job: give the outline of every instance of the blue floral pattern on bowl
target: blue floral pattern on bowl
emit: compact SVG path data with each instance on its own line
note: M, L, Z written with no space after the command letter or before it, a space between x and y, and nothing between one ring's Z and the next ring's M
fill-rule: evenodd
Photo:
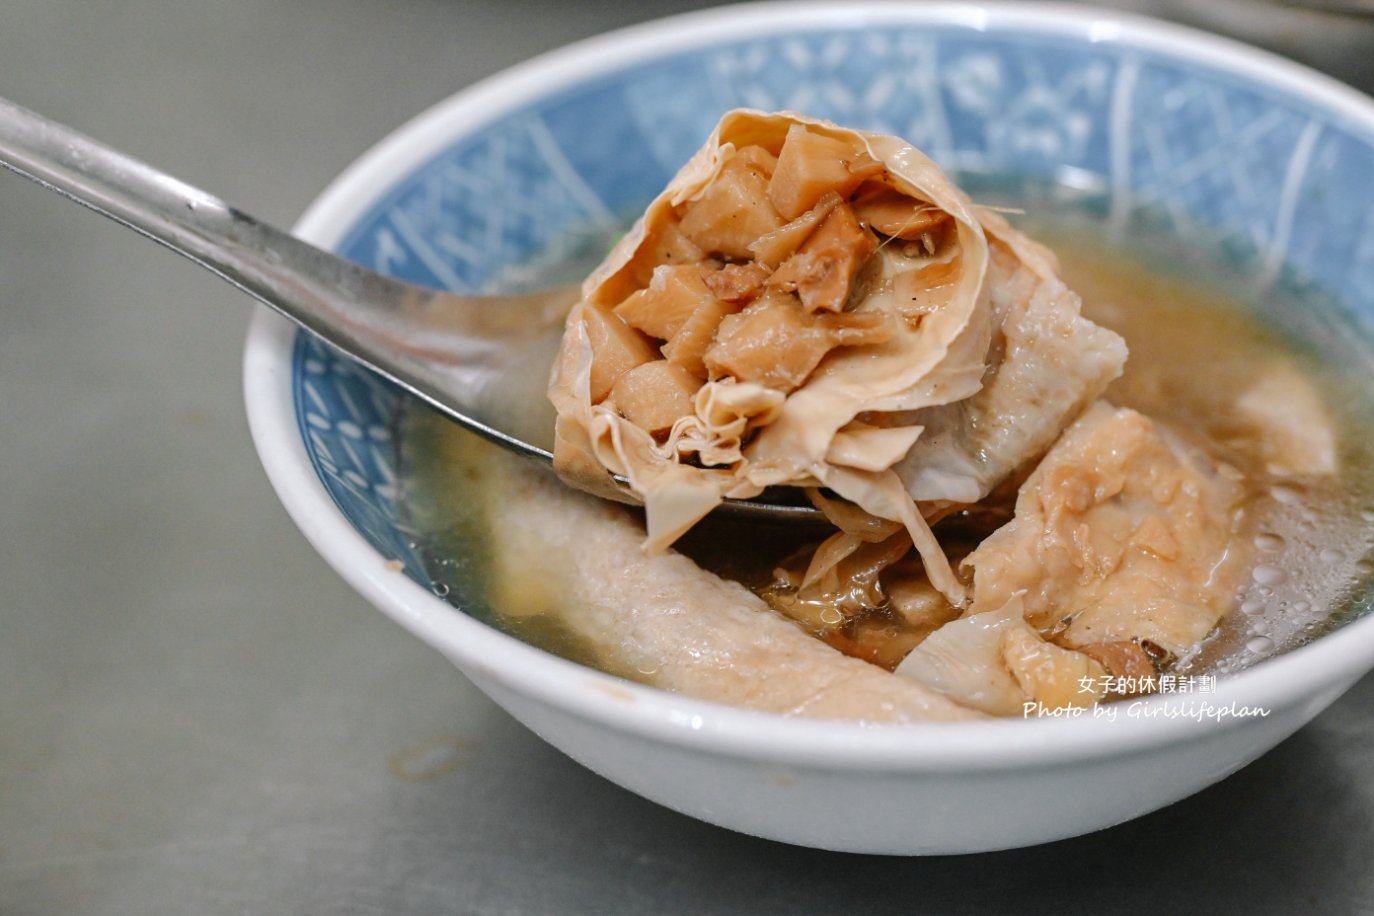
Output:
M1374 152L1374 137L1352 133L1337 110L1318 107L1299 93L1255 86L1198 60L1112 41L1088 42L1052 33L1004 32L949 25L883 27L871 24L734 41L645 62L569 86L456 139L375 203L337 246L345 256L411 281L466 291L538 285L603 250L700 144L722 112L733 107L790 108L852 126L902 135L959 176L1002 175L1028 187L1054 189L1057 202L1096 214L1117 232L1149 227L1221 252L1260 288L1318 289L1363 317L1374 304ZM313 467L341 510L382 555L401 561L416 580L428 582L397 505L397 453L391 424L404 395L302 333L292 362L296 410Z

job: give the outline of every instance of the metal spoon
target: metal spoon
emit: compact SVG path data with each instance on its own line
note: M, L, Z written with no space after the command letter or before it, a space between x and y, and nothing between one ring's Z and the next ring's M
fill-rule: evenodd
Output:
M564 288L512 296L465 296L419 287L377 273L290 236L173 177L9 101L0 98L0 164L191 259L451 417L460 424L517 453L551 463L553 417L544 390L566 312L577 297L576 289ZM729 500L722 510L755 518L788 521L815 520L817 510L765 494L754 500ZM624 480L617 477L628 499L635 501Z

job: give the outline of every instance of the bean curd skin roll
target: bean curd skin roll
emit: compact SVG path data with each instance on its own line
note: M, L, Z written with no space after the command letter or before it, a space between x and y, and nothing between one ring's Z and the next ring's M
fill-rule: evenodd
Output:
M1269 367L1234 400L1229 436L1244 452L1103 398L1128 359L1123 337L1083 316L1081 298L1060 279L1057 257L994 210L975 204L923 154L897 137L856 131L791 112L731 111L586 282L570 315L548 389L556 411L555 468L565 481L594 495L622 496L610 475L622 475L645 504L642 520L620 508L521 481L491 511L501 516L500 592L525 615L564 602L563 618L607 656L607 670L633 670L668 689L790 714L895 721L960 718L1087 706L1110 700L1105 684L1118 680L1146 693L1217 630L1255 565L1256 466L1321 485L1337 472L1334 434L1317 391L1293 368ZM754 497L768 487L796 487L832 524L829 532L778 558L769 578L743 586L701 566L699 531L685 554L673 548L724 500ZM552 563L560 596L530 589ZM554 535L554 518L580 517L577 534ZM1124 390L1162 410L1158 396L1123 380Z

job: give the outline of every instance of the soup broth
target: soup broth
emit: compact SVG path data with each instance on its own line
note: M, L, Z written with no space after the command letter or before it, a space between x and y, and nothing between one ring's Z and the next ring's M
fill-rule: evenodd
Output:
M1308 641L1366 606L1360 600L1369 570L1374 499L1374 466L1366 433L1374 424L1366 351L1357 334L1342 333L1286 308L1284 328L1261 317L1276 305L1226 287L1164 246L1133 243L1128 254L1111 249L1092 230L1052 225L1032 232L1058 252L1065 281L1084 299L1083 315L1123 336L1131 349L1125 372L1108 390L1104 399L1155 418L1242 474L1247 493L1243 537L1254 543L1256 564L1218 628L1191 654L1172 661L1169 671L1179 674L1225 674ZM470 508L491 487L482 465L491 447L421 406L410 407L400 419L401 458L410 526L436 592L463 609L543 649L632 679L652 680L653 671L642 670L582 641L557 612L512 614L490 585L489 533ZM821 537L816 531L710 519L675 546L701 566L766 596L780 562ZM1262 415L1273 392L1297 404L1290 428L1292 454L1276 454L1236 408L1238 402L1256 405ZM1307 424L1334 432L1335 474L1310 474L1288 465L1302 458ZM945 524L989 528L1001 520L994 515L972 522L956 518ZM1309 398L1329 424L1302 407Z

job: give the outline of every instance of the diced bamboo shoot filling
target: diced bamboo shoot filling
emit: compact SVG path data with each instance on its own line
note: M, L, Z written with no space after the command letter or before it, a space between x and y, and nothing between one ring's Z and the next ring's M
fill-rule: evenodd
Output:
M739 310L739 305L713 298L699 306L676 333L663 345L662 354L666 359L684 368L692 374L704 380L708 376L703 358L722 319Z
M737 314L726 317L721 323L716 339L707 349L704 362L708 371L715 378L729 376L744 381L752 381L785 391L798 387L834 345L829 334L811 320L797 303L789 297L769 295Z
M663 340L671 339L698 308L713 301L716 297L703 281L701 269L695 265L665 266L655 268L649 286L632 294L614 308L614 312L629 325L653 337Z
M592 399L597 404L610 395L608 406L660 439L679 417L693 414L691 396L706 379L758 384L787 394L801 386L833 349L884 343L894 333L890 315L845 312L863 267L886 239L926 239L951 221L947 212L887 185L884 167L859 146L794 124L775 153L751 144L731 151L710 180L694 196L674 207L671 217L650 227L629 280L631 291L608 312L588 309L588 330L593 347ZM928 263L891 279L900 314L936 309L958 277L959 261Z
M730 377L788 391L800 386L830 350L838 346L879 343L891 336L885 316L874 314L852 314L818 317L808 314L793 297L774 292L763 297L740 313L728 316L721 321L715 340L704 353L705 366L713 378Z
M775 230L762 236L749 246L759 263L775 268L800 247L834 206L841 204L841 197L833 191L824 195L811 209Z
M629 420L657 437L665 435L677 419L693 411L692 400L701 383L696 377L680 366L662 358L636 366L622 374L613 387L605 403L617 410Z
M833 190L845 199L866 179L880 175L886 170L866 152L856 149L852 144L811 131L802 125L793 125L789 130L767 189L768 198L779 213L787 220L796 218L816 204L824 194Z
M760 147L750 146L736 153L721 169L715 180L705 188L701 196L687 204L680 223L682 233L705 252L729 258L746 260L750 258L749 245L762 235L778 228L784 221L769 201L768 190L773 157Z
M684 234L677 223L667 222L646 240L647 250L646 264L651 268L656 265L695 264L704 259L706 254Z
M621 375L638 365L658 357L651 342L642 334L629 326L615 314L596 307L588 307L585 312L584 320L593 355L590 376L590 394L593 403L601 403Z

